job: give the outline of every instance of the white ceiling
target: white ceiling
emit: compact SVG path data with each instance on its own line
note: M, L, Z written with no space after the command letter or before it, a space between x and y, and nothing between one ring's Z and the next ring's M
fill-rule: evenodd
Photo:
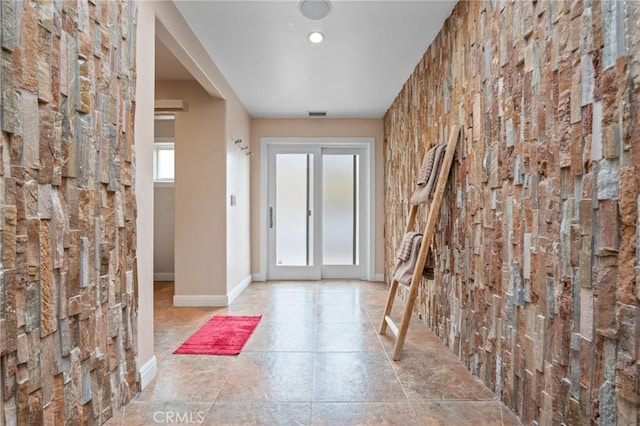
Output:
M305 117L309 111L328 111L328 117L360 117L379 118L383 116L448 16L457 1L450 0L378 1L360 1L332 0L332 12L324 19L315 21L306 18L300 13L298 0L278 1L265 0L257 1L179 1L175 4L249 112L252 117ZM308 41L307 34L316 30L323 32L326 39L316 46ZM164 74L171 75L171 70L164 72L160 66L159 79Z

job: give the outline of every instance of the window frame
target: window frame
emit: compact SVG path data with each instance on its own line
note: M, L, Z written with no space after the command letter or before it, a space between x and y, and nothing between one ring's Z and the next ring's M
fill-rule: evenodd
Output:
M174 170L174 177L171 179L158 179L158 163L159 155L160 151L165 151L170 150L174 152L174 168L175 166L175 142L174 138L168 137L154 137L153 160L153 176L154 186L159 187L173 187L175 182L175 167Z

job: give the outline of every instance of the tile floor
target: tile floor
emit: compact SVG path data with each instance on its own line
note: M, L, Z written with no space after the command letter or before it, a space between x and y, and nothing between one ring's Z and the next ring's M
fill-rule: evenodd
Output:
M155 352L158 359L158 374L155 380L128 405L116 413L107 425L207 424L212 425L384 425L519 425L519 420L496 396L468 371L446 347L417 318L412 320L401 361L395 363L390 357L394 340L377 334L387 295L386 284L357 281L252 283L228 308L176 308L172 307L173 283L155 283ZM215 314L264 315L240 356L173 355L172 351ZM397 301L392 317L399 319L402 303Z

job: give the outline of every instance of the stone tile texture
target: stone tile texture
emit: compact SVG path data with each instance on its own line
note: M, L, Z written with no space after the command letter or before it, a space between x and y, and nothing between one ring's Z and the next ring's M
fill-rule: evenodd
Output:
M460 1L384 116L386 273L389 278L408 215L408 205L424 153L432 144L446 141L451 126L460 124L462 131L433 242L437 264L435 280L422 282L416 310L430 328L458 356L462 363L518 415L524 424L640 424L640 225L640 120L640 3L635 1L508 1ZM418 224L426 223L422 208Z
M110 418L139 391L136 358L137 303L135 290L135 198L132 185L119 179L135 170L132 160L124 154L131 151L135 87L135 66L122 69L117 59L124 52L134 56L136 3L120 1L8 1L1 2L0 139L0 237L2 265L0 271L0 381L1 391L0 425L71 424L101 424ZM95 51L86 49L87 40L102 40Z

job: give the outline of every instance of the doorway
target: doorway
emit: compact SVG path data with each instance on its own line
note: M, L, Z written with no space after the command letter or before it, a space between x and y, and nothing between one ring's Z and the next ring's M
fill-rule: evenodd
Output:
M274 140L265 142L267 191L266 198L266 223L267 245L266 264L267 279L288 279L317 280L325 278L368 278L371 262L371 214L373 207L370 159L373 148L371 143L364 142L368 138L356 138L336 140L332 138L323 140Z

